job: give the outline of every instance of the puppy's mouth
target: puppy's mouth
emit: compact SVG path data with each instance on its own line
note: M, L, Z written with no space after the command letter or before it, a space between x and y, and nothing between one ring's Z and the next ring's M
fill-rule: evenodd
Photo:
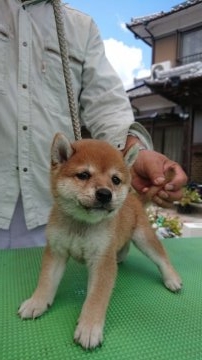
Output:
M100 211L108 211L106 212L110 213L114 211L114 207L113 209L109 204L104 204L98 203L91 206L85 205L80 203L81 207L82 207L88 212L95 211L99 212Z

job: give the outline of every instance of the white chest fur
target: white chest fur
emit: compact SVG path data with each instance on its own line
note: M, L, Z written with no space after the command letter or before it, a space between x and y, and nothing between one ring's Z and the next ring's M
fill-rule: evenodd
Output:
M67 225L59 228L53 227L48 228L48 236L50 245L52 249L61 255L72 256L74 259L82 261L87 261L93 257L103 255L110 243L110 239L111 235L108 229L108 226L104 223L93 225L88 226L86 225L82 225L78 223L75 223L68 226Z

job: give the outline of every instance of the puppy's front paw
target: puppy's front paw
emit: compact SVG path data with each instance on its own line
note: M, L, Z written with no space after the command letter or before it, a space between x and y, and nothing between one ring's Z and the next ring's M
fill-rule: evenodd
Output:
M23 319L31 318L34 319L42 315L47 309L49 305L47 302L42 299L38 298L33 296L33 297L30 298L24 301L21 305L18 311L18 315Z
M179 275L173 270L164 278L164 283L167 288L173 292L178 292L182 287L182 281Z
M101 344L103 340L103 327L101 324L95 323L89 323L81 320L78 324L76 330L75 329L74 340L75 342L80 344L84 349L91 349L95 348Z

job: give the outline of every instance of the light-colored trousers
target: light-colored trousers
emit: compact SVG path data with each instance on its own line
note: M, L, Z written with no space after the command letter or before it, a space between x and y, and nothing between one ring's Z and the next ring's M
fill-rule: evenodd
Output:
M25 222L24 214L21 196L19 196L10 226L9 230L0 229L0 249L17 248L33 247L40 246L45 246L45 226L40 226L32 230L27 230Z

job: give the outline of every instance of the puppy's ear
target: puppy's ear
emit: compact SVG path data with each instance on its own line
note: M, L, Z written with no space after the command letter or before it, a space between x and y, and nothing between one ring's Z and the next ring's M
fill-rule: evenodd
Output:
M136 145L131 146L124 156L124 160L126 164L129 168L132 167L132 166L136 160L139 152L139 148L138 144L134 144Z
M54 137L51 149L51 163L53 166L64 163L65 162L70 158L73 153L73 150L71 144L64 134L62 133L56 133L55 137Z

